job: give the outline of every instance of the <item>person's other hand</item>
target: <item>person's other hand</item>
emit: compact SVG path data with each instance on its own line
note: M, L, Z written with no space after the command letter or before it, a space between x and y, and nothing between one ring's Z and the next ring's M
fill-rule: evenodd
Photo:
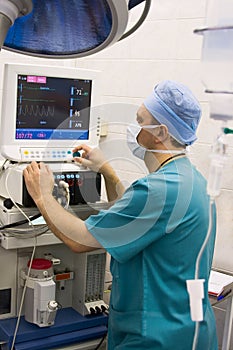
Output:
M35 202L36 203L48 194L52 194L53 189L54 185L54 179L53 174L51 170L47 165L42 162L38 164L38 163L34 161L28 165L24 170L23 173L25 181L26 186L29 193Z
M102 152L99 148L92 148L84 144L78 146L73 149L73 153L77 152L82 151L82 153L80 157L74 157L75 162L76 162L85 167L87 167L91 170L97 172L103 173L105 167L107 163Z

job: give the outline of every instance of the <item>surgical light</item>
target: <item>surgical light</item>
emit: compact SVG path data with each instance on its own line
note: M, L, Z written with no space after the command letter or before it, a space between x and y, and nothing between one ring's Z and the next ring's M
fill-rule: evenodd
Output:
M121 39L131 34L132 31L125 33L128 23L129 11L136 6L145 1L145 7L141 18L133 29L134 32L145 18L148 12L152 0L70 0L0 0L0 47L16 52L40 57L51 58L73 58L86 56L98 52Z

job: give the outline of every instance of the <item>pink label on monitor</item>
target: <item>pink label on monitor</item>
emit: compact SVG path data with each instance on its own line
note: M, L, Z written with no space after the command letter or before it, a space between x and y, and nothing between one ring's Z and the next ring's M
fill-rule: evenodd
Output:
M46 77L42 76L38 76L37 79L37 83L46 83Z
M27 76L27 82L34 82L35 84L37 77L35 76Z
M46 77L42 76L27 76L27 82L36 83L46 83Z

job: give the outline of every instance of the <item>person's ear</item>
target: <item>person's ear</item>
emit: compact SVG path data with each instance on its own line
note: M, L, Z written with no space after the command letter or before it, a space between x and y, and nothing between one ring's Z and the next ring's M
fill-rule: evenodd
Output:
M168 138L169 134L167 126L162 124L158 129L158 132L156 136L157 142L163 142Z

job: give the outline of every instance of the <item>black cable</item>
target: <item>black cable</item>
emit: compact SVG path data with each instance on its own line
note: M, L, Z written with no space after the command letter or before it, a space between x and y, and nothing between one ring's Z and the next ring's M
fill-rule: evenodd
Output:
M29 220L25 219L20 221L19 221L9 224L2 226L0 226L0 230L3 230L7 228L11 228L16 227L22 225L29 222L27 221ZM34 215L35 216L29 217L30 222L31 221L32 221L40 217L41 215L41 213L38 213Z
M137 23L129 30L125 33L122 36L118 41L120 41L124 39L134 33L142 24L145 20L149 12L151 5L151 0L145 0L145 4L143 12Z
M106 338L107 334L105 334L98 345L97 346L94 350L98 350L103 343Z

